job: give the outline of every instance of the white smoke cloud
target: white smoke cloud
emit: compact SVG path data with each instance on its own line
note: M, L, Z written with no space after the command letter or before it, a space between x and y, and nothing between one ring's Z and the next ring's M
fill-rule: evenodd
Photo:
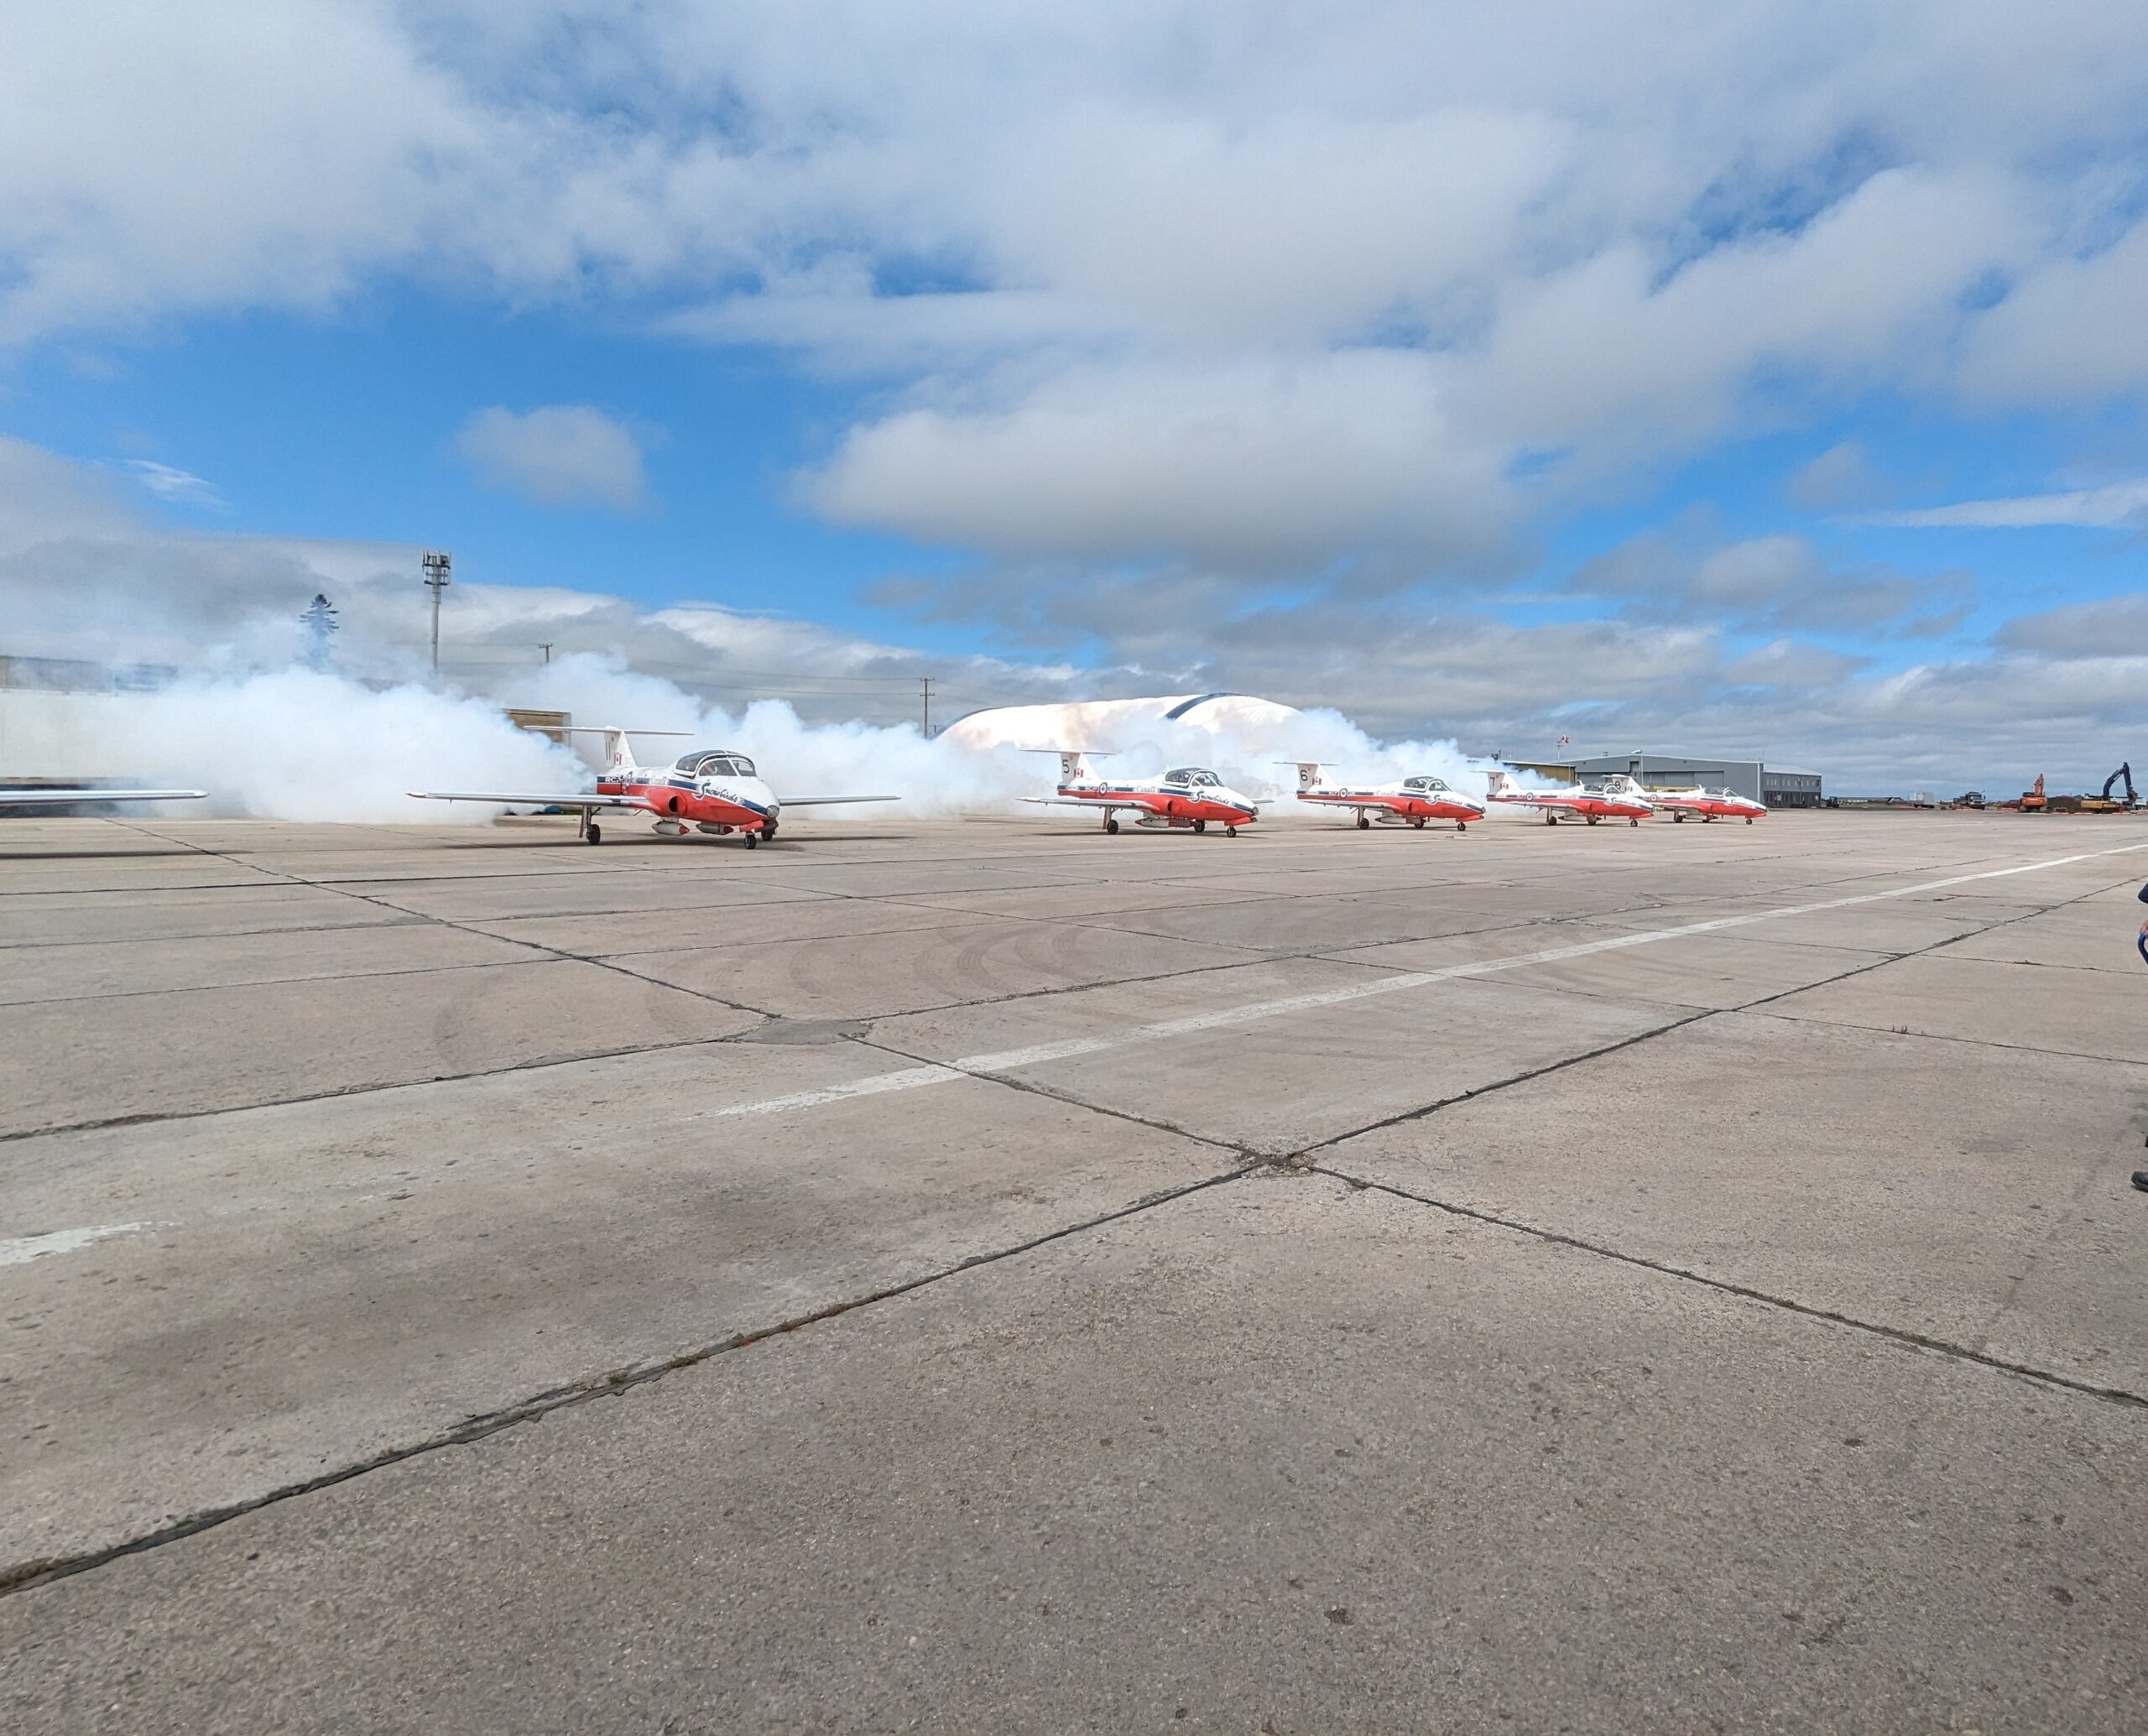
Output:
M210 813L299 821L482 825L495 811L482 805L419 801L410 790L493 790L566 796L590 788L593 761L513 725L494 701L409 683L376 689L332 674L295 669L232 678L186 680L153 692L82 695L16 691L0 695L0 732L14 769L207 788ZM1049 794L1055 767L1013 744L923 736L915 726L805 721L784 701L759 701L735 712L706 705L674 684L598 657L576 654L554 664L529 697L585 725L678 732L677 741L654 732L634 742L638 761L662 764L690 746L731 748L750 755L779 796L895 795L910 818L1014 812L1022 797ZM1380 743L1337 712L1220 707L1215 727L1155 717L1128 727L1121 704L1113 772L1139 779L1186 764L1209 766L1233 787L1272 800L1269 819L1297 818L1290 760L1320 759L1349 781L1370 782L1430 772L1481 796L1487 762L1466 756L1452 741ZM890 810L863 805L815 811L814 823L885 821ZM1062 739L1082 734L1084 706L1035 708L1064 713Z
M149 693L73 694L15 690L0 695L0 731L13 774L116 777L210 790L210 813L306 821L482 823L486 811L410 800L411 789L494 788L569 790L582 786L583 769L564 748L514 726L493 703L409 685L376 690L333 675L295 669L224 680L187 680Z

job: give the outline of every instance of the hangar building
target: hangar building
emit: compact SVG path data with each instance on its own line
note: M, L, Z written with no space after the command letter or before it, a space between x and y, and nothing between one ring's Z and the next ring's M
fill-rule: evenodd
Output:
M1556 776L1553 764L1574 781L1624 773L1646 789L1700 785L1713 788L1726 788L1775 808L1819 807L1823 802L1821 774L1801 768L1766 764L1758 760L1670 753L1640 753L1593 756L1539 766Z

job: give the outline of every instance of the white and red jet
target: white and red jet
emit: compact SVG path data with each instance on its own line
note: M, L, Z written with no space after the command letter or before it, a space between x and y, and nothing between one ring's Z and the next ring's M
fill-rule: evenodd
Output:
M643 767L634 764L628 736L683 733L672 731L633 731L607 727L598 732L607 738L607 763L593 794L571 795L524 792L409 792L423 799L577 810L581 837L594 846L603 836L596 813L605 809L632 809L655 815L658 834L678 837L695 829L712 835L739 834L748 849L776 836L782 809L894 800L896 796L818 796L779 800L746 756L729 750L693 749L667 767Z
M1135 813L1134 824L1149 829L1183 829L1202 833L1210 823L1221 824L1227 836L1236 837L1238 826L1252 823L1259 818L1259 802L1225 785L1214 772L1202 768L1176 768L1158 779L1105 780L1088 765L1089 750L1035 749L1031 751L1057 753L1061 764L1059 785L1055 796L1023 798L1030 803L1101 809L1105 832L1114 834L1119 831L1118 812Z
M1650 791L1650 800L1658 810L1669 812L1675 821L1682 822L1689 814L1697 816L1705 823L1718 818L1743 818L1748 825L1768 811L1764 804L1725 789L1713 791L1698 785L1685 789L1659 789Z
M1553 790L1525 790L1516 786L1505 771L1495 769L1489 773L1488 800L1493 803L1534 808L1543 814L1546 824L1555 824L1562 818L1580 818L1591 826L1607 818L1626 818L1633 826L1654 812L1653 804L1630 777L1621 774L1608 776L1597 785Z
M1485 805L1455 790L1435 775L1419 775L1366 788L1329 785L1322 779L1322 763L1288 761L1298 772L1297 799L1301 801L1354 810L1358 827L1367 830L1372 824L1408 825L1420 830L1431 820L1452 820L1457 832L1466 831L1468 822L1483 818Z

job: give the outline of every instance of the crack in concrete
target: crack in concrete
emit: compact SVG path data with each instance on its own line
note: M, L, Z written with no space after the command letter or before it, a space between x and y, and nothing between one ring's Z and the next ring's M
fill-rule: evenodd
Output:
M2118 884L2130 884L2130 878L1996 921L1967 935L1950 936L1910 951L1873 959L1820 982L1776 991L1732 1008L1705 1009L1577 1056L1565 1057L1398 1115L1374 1121L1352 1131L1304 1145L1282 1156L1267 1156L1126 1112L1083 1101L1027 1080L955 1069L982 1082L1004 1086L1197 1141L1233 1154L1239 1161L1232 1170L1148 1195L1124 1207L1053 1229L995 1251L969 1256L938 1269L848 1299L841 1300L766 1327L739 1332L684 1353L569 1384L467 1419L451 1428L312 1478L282 1486L248 1499L206 1509L132 1539L71 1556L39 1559L0 1569L0 1597L29 1591L127 1556L156 1549L260 1510L450 1447L468 1444L592 1399L618 1396L727 1353L927 1287L957 1275L1008 1259L1054 1243L1131 1217L1185 1197L1257 1173L1283 1171L1326 1176L1355 1190L1377 1191L1452 1215L1681 1280L1803 1317L1844 1327L1911 1348L1934 1353L2035 1384L2133 1408L2148 1409L2148 1398L2123 1388L2106 1387L1996 1356L1925 1333L1859 1318L1594 1241L1346 1172L1307 1160L1311 1155L1379 1129L1428 1117L1442 1109L1643 1044L1709 1019L1744 1013L1784 998L1885 967L2101 894ZM907 1060L923 1060L869 1039L846 1035L844 1040ZM700 1039L606 1052L614 1054L691 1046L717 1040ZM93 1126L192 1117L158 1115L124 1118ZM314 1097L332 1097L392 1087L372 1086L312 1094ZM551 1061L487 1071L493 1072L524 1071L529 1066L571 1064L568 1061ZM344 894L394 910L402 908L358 894ZM537 946L536 950L580 962L602 962L579 959ZM1306 952L1270 956L1296 959L1318 956ZM454 929L461 925L433 918L423 918ZM235 1113L222 1109L196 1112L202 1115ZM1068 989L1034 992L1030 994L1077 992ZM23 1134L0 1136L9 1139L32 1136ZM315 885L321 883L292 880L290 884ZM1077 989L1112 985L1085 983ZM1238 968L1236 963L1205 968Z
M1314 1165L1308 1172L1326 1176L1357 1190L1379 1191L1455 1216L1681 1280L1805 1317L1842 1327L1921 1350L1933 1352L2026 1380L2135 1409L2148 1410L2148 1397L2124 1388L2102 1386L2036 1366L1997 1357L1943 1338L1841 1312L1565 1233L1325 1166Z
M1015 1257L1243 1177L1244 1170L1234 1169L1149 1194L1124 1206L985 1253L972 1254L926 1273L765 1325L743 1330L681 1353L566 1384L475 1415L431 1435L250 1498L198 1510L133 1538L71 1555L39 1558L0 1568L0 1597L18 1594L201 1533L257 1512L449 1447L467 1445L589 1400L621 1396L728 1353L922 1290L954 1276Z

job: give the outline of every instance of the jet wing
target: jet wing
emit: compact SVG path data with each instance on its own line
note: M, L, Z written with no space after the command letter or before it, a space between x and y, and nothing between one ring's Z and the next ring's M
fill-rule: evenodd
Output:
M1113 801L1101 799L1054 797L1019 797L1022 801L1033 805L1077 806L1093 811L1100 809L1118 810L1130 810L1139 807L1139 804L1129 801Z
M406 793L417 799L451 801L469 801L522 806L553 806L579 809L612 807L646 809L649 804L641 797L622 795L582 794L578 795L494 792L411 792Z
M902 798L894 795L842 795L837 796L795 797L785 796L779 799L779 807L786 811L795 807L807 807L837 805L894 801Z
M90 804L102 802L138 802L206 799L207 792L197 790L48 789L18 790L0 790L0 805L27 805L33 806Z

